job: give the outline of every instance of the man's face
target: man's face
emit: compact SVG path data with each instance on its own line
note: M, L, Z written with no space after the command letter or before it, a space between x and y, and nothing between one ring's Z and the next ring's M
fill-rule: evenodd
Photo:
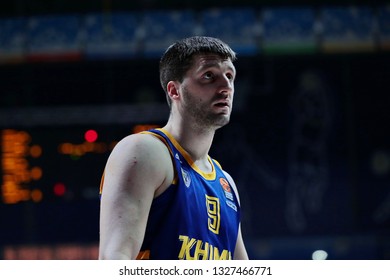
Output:
M219 55L208 54L206 55L198 55L194 57L194 64L188 71L180 86L181 98L180 106L182 115L192 119L191 121L203 128L211 128L215 129L223 126L229 122L233 104L234 86L234 80L236 75L236 71L234 66L230 59L222 59Z

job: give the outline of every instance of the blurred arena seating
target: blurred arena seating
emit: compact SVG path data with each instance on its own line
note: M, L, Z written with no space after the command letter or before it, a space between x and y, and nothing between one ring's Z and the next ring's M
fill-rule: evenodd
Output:
M175 41L181 38L195 35L196 24L194 12L190 10L173 10L169 11L148 11L144 12L141 23L140 24L143 31L142 42L142 48L139 55L149 57L160 57L167 47Z
M317 19L314 10L309 8L269 8L264 10L262 14L264 35L263 33L263 46L265 53L292 53L296 52L305 53L312 53L317 51L318 46L317 37L319 36L319 32L316 28L316 23Z
M138 29L139 17L136 13L118 13L113 14L109 13L101 13L89 14L84 17L83 25L80 25L80 31L84 27L84 52L87 59L121 58L134 57L138 55L139 49ZM83 50L81 43L79 46L79 51Z
M217 9L212 9L201 11L200 20L201 34L217 37L229 43L234 50L241 55L247 56L256 54L258 51L258 43L260 23L258 17L258 13L253 9L248 8L234 9L223 8Z
M64 58L73 59L119 58L128 57L157 57L173 41L180 38L195 35L217 36L229 43L240 55L247 55L283 53L344 52L372 52L386 49L389 44L389 6L380 6L375 8L363 6L327 6L316 8L301 6L303 7L266 7L259 9L245 7L239 8L209 8L197 11L193 10L154 10L123 12L110 12L90 13L83 15L49 15L20 18L0 18L0 60L4 62L24 59L28 60Z
M324 45L322 45L324 52L331 52L344 51L348 52L355 51L373 51L375 48L375 29L374 15L372 9L365 7L327 7L321 10L321 14L323 33L322 40Z

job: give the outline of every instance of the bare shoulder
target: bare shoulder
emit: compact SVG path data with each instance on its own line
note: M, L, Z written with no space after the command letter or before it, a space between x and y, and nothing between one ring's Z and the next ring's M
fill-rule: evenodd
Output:
M115 146L114 150L119 149L123 150L122 149L143 148L156 150L164 146L165 146L162 142L155 137L150 134L145 134L139 133L137 134L132 134L126 137L119 141L117 145Z
M122 178L127 181L137 181L133 183L139 183L152 184L156 189L162 185L173 176L170 168L171 160L170 154L165 144L155 137L148 134L132 134L120 140L113 150L107 162L105 172L105 177L116 177L115 180Z
M164 144L160 140L153 136L148 134L132 134L122 139L115 147L110 157L120 158L124 160L119 162L122 164L128 161L132 162L134 159L141 160L150 161L154 159L160 160L164 160L164 157L169 156L169 152Z

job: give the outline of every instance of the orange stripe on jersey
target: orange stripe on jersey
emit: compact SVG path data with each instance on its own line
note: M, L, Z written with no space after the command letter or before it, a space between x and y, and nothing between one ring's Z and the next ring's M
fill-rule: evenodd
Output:
M144 251L140 251L136 258L138 260L149 260L150 258L150 250L146 250Z
M103 187L104 182L104 178L105 172L104 170L101 178L100 185L99 193L101 196Z

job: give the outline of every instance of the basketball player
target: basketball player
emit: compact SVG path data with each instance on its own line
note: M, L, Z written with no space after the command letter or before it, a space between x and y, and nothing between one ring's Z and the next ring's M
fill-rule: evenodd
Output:
M181 40L170 46L162 57L160 63L160 80L170 107L170 114L167 124L162 128L128 136L120 141L112 152L107 162L101 189L100 238L99 259L248 259L240 228L240 209L238 193L235 184L229 174L222 170L218 162L211 158L208 154L216 130L229 122L232 109L236 72L233 62L237 57L229 46L218 39L207 37L192 37Z

